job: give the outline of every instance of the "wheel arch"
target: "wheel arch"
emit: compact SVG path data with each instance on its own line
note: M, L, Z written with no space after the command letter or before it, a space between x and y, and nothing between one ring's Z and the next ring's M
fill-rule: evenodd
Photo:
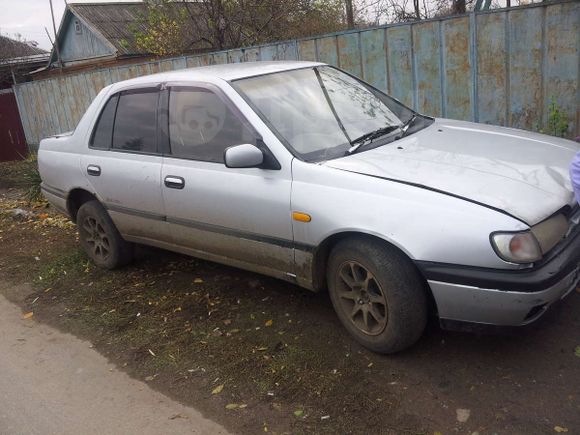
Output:
M414 260L410 253L396 243L378 235L366 232L358 231L341 231L327 236L315 249L313 253L312 266L312 284L315 291L318 291L327 289L327 282L326 273L329 258L333 248L340 242L346 239L353 238L378 242L395 249L413 264L418 274L424 282L425 287L432 309L436 311L436 304L431 290L424 276L416 265Z
M78 211L83 204L89 201L93 200L97 200L97 198L94 194L87 190L82 188L73 188L67 196L67 200L66 204L67 210L72 221L76 222L77 215Z

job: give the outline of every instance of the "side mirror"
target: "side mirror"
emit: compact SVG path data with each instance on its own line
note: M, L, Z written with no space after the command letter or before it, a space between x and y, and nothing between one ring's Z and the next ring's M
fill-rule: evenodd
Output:
M231 168L251 168L260 167L264 161L264 153L258 148L251 144L240 144L242 145L233 146L226 149L224 153L224 159L226 167Z

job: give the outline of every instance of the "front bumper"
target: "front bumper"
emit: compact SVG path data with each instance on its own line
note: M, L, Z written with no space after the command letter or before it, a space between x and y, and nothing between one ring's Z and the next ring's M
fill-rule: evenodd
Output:
M532 268L521 270L498 270L424 262L419 262L418 266L427 280L435 300L439 317L443 321L454 321L505 326L519 326L529 324L536 320L555 302L562 299L577 287L580 279L580 224L546 259Z

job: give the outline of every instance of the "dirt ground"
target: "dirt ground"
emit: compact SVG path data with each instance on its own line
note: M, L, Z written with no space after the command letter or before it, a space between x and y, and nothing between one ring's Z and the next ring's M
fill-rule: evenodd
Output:
M245 434L265 433L506 434L580 433L580 293L575 291L532 328L504 335L478 335L441 331L434 320L423 337L411 350L394 356L377 355L357 345L340 326L326 293L314 294L284 282L243 271L155 249L139 248L137 260L127 268L113 272L96 269L79 249L74 226L41 204L27 205L21 200L21 191L10 187L0 174L0 280L16 283L30 282L36 291L27 297L8 291L6 297L21 304L23 313L32 313L33 318L91 341L99 352L133 377L146 381L155 389L196 409L234 432ZM17 217L11 209L31 210L31 214Z

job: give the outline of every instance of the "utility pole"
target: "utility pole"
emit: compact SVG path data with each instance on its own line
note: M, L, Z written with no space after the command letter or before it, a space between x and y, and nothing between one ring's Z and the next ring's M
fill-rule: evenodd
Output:
M55 40L54 41L54 46L56 51L57 57L57 62L60 67L62 72L62 61L60 56L60 52L58 44L56 26L55 22L54 15L52 0L49 0L52 19L53 28Z

